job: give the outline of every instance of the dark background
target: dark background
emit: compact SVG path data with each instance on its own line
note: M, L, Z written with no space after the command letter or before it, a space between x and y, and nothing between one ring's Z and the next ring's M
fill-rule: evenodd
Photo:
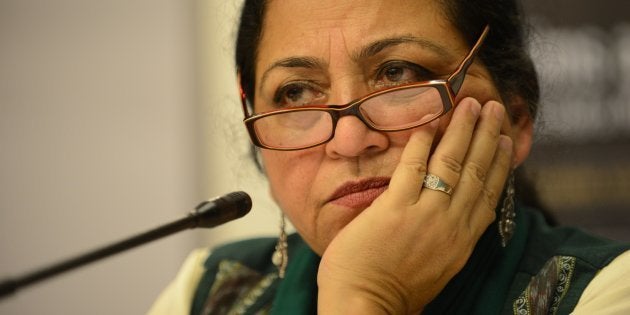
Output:
M542 200L562 225L576 225L596 234L615 239L630 241L630 0L583 1L568 0L560 1L529 0L523 3L530 19L532 40L531 51L536 61L542 85L541 115L536 127L536 141L529 160L525 166L529 177L534 181Z

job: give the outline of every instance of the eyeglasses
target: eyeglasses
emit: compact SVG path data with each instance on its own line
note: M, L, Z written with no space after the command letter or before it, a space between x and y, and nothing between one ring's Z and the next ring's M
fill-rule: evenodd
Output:
M402 85L378 91L344 105L312 105L295 108L280 109L252 115L248 113L246 96L241 87L241 97L244 115L244 122L254 145L262 148L285 151L307 149L330 141L334 136L337 123L341 117L350 115L355 116L373 130L387 132L407 130L427 124L450 111L454 106L454 100L462 85L467 71L489 31L489 26L486 26L475 44L453 73L445 80L432 80Z

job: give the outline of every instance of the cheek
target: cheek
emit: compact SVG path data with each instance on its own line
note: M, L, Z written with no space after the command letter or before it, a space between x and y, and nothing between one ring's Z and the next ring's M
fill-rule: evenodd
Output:
M263 149L262 155L265 172L269 181L271 194L274 199L278 204L288 215L296 209L304 209L309 198L309 194L312 190L312 185L315 181L317 175L317 171L321 162L320 154L309 150L286 152L266 150Z
M395 132L391 132L385 133L389 139L388 140L389 145L388 152L387 156L396 155L400 155L409 140L409 138L413 132L414 128L410 130L406 130Z
M484 70L481 75L472 75L466 78L462 87L455 100L456 104L466 97L472 97L474 98L483 105L489 101L497 101L503 104L500 94L495 86L492 82L488 73Z

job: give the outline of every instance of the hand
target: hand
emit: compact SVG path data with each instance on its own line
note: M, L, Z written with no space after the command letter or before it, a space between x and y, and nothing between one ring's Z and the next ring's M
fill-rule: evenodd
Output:
M452 278L463 268L480 237L495 218L495 209L510 169L512 140L500 132L505 115L504 106L492 100L482 107L475 99L465 98L455 109L450 123L430 159L429 155L437 127L437 122L418 128L410 137L387 190L366 209L338 233L323 254L318 273L319 298L318 305L319 314L419 314L428 303L435 298ZM453 187L453 195L421 187L427 169Z

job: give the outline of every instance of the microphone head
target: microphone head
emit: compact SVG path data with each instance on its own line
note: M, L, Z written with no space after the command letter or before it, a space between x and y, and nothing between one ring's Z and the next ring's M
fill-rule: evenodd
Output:
M251 210L252 206L252 201L250 196L246 193L242 191L238 191L227 194L220 198L231 204L236 208L237 214L237 219L247 214Z
M196 223L196 227L203 227L210 228L242 217L251 211L252 201L250 196L246 193L242 191L237 191L202 203L196 207L195 215L197 218Z

